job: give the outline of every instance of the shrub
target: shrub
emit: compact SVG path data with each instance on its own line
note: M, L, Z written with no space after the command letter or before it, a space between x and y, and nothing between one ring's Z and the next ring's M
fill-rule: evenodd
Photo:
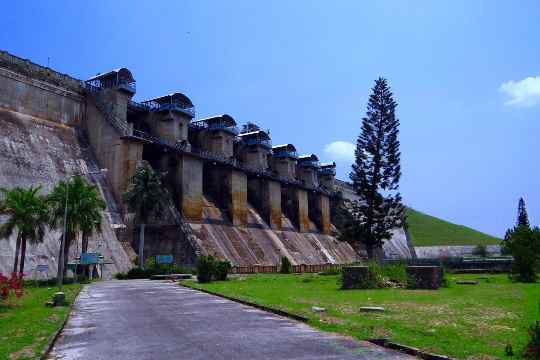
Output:
M284 274L288 274L292 273L292 265L288 258L285 256L283 256L281 260L281 262L280 273Z
M540 359L540 322L536 321L535 323L529 327L528 333L529 337L529 341L525 348L523 353L523 357L533 359Z
M22 276L18 276L14 271L9 278L0 273L0 300L5 303L8 303L13 296L20 298L24 293Z
M225 260L221 261L217 261L215 264L214 271L214 276L216 280L223 281L227 280L227 276L229 272L232 267L229 261Z
M215 273L215 266L216 266L214 258L211 256L199 256L197 259L197 278L200 283L207 283L212 281L212 278Z
M479 244L473 249L472 254L476 256L482 257L484 258L488 256L487 246Z
M319 275L327 276L334 275L340 275L342 271L341 272L341 268L337 267L333 267L320 272Z

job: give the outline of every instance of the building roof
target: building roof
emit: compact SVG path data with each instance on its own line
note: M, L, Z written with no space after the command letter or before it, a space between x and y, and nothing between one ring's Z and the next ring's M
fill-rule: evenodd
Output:
M302 155L298 157L298 161L300 162L305 161L319 161L319 158L314 154L309 154L307 155Z
M280 144L282 145L277 145L272 147L273 152L274 151L277 151L282 150L292 152L296 152L296 149L294 145L292 144Z
M191 106L193 106L193 104L189 98L185 95L179 92L174 92L176 93L173 93L144 101L142 102L155 102L160 104L169 103L173 103L177 102Z
M321 168L325 168L336 167L336 163L334 162L330 162L326 163L321 163L320 166Z
M255 138L267 140L270 140L270 137L266 131L260 130L256 130L258 131L254 131L245 133L240 133L238 136L242 138Z
M220 114L222 115L218 115L205 118L195 121L195 123L204 122L209 124L214 123L222 123L226 125L227 126L232 126L230 127L236 126L236 122L233 117L227 114Z
M88 81L95 80L99 80L112 78L117 76L130 83L135 81L129 69L125 68L117 68L119 69L114 69L105 73L95 75L95 76L88 79Z

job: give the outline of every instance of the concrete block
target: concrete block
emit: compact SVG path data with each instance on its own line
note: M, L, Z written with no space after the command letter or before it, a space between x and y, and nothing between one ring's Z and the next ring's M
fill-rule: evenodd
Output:
M360 307L360 312L384 312L385 310L385 308L384 307L368 306L364 306Z
M412 283L409 287L416 289L438 289L442 286L443 273L443 269L439 266L407 266L407 274Z

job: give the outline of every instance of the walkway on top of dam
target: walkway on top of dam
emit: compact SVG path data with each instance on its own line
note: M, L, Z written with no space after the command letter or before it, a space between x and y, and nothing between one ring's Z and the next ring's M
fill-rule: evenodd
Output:
M248 359L411 359L411 357L349 338L316 330L305 324L215 296L182 287L171 282L142 280L116 281L118 280L91 283L82 290L74 305L73 311L50 355L50 359Z

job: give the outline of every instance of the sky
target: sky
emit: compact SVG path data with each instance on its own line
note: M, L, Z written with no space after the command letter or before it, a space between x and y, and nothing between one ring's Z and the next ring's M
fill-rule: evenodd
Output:
M136 100L142 100L176 91L184 92L195 104L198 118L225 113L234 117L238 123L254 122L269 130L274 144L293 143L301 153L315 153L324 161L337 161L339 178L348 179L355 145L371 88L379 76L387 78L398 103L403 173L400 188L405 204L420 211L500 237L515 223L518 199L524 196L532 224L540 225L540 55L540 2L536 1L327 1L97 1L51 1L18 1L5 4L1 13L0 49L82 79L118 67L129 67L137 82Z

